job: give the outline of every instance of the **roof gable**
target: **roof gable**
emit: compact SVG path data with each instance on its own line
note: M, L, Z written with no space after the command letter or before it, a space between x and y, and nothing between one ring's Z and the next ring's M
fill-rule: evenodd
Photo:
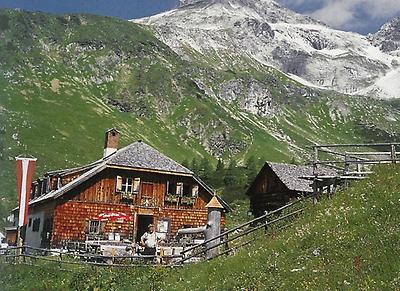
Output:
M193 174L193 172L178 163L170 158L161 153L152 147L143 142L139 141L131 144L126 147L119 150L114 154L107 158L107 165L113 165L134 168L157 170L161 171L178 173L189 174Z

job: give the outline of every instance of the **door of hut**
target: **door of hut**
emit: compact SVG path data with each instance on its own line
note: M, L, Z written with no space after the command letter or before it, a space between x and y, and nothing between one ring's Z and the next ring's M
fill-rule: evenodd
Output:
M137 218L137 232L136 241L139 242L144 233L148 231L148 226L151 224L153 224L154 217L151 215L138 215Z

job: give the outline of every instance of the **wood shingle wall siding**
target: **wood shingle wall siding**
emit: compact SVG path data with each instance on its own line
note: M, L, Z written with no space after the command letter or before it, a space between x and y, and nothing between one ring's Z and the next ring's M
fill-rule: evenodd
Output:
M131 206L125 205L104 204L96 203L86 203L75 201L68 201L68 202L58 205L55 210L54 215L54 219L52 241L52 246L58 246L67 241L73 240L80 241L84 241L85 239L88 221L92 219L101 213L110 212L115 212L119 211L132 216L134 212ZM108 233L114 231L120 233L122 237L131 237L133 233L133 226L132 222L119 223L115 222L105 222L103 232Z
M189 227L198 227L207 224L207 210L201 211L184 210L172 209L163 209L158 213L159 219L165 218L169 218L171 222L170 228L171 232L171 235L175 235L180 228Z
M140 214L146 213L153 215L155 226L160 219L168 219L170 222L170 228L169 237L173 238L179 229L185 227L198 227L206 224L208 219L207 210L191 210L179 209L157 208L140 208L126 205L122 205L98 203L93 203L74 201L68 201L57 206L54 213L54 220L52 242L52 246L59 246L68 241L81 241L85 240L88 221L92 219L101 213L108 212L122 212L134 218L135 213ZM133 239L134 221L126 221L122 223L116 222L105 222L102 231L105 234L113 232L119 232L122 238ZM221 227L223 228L225 224L225 217L223 214Z

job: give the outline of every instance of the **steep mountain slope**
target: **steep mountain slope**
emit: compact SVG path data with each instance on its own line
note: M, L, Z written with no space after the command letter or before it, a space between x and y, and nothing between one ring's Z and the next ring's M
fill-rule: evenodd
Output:
M398 56L388 54L371 44L367 37L354 33L340 31L332 29L317 21L284 8L271 0L205 0L184 2L180 8L150 17L132 21L148 25L153 28L159 38L179 54L191 59L193 54L192 49L197 53L201 53L203 57L216 56L223 64L228 65L232 59L246 56L257 62L274 67L305 84L351 94L366 93L365 88L374 85L376 81L390 73L397 68L400 60ZM394 95L378 94L378 97L388 98L400 97L400 91L395 90Z
M122 146L140 138L178 161L194 157L206 157L214 161L218 158L240 160L253 154L274 161L290 160L294 157L298 160L305 160L308 156L303 146L318 142L380 141L393 140L400 131L398 105L365 98L352 98L331 92L314 90L295 82L277 71L246 58L232 59L231 64L220 67L217 59L198 57L197 61L186 61L155 37L152 32L130 22L104 17L85 15L54 16L45 14L6 10L0 10L0 218L15 204L14 157L22 153L30 153L38 158L38 172L84 164L101 157L104 131L115 125L122 133Z
M382 26L382 27L377 33L369 35L368 37L371 43L382 51L391 55L394 56L400 57L400 17L397 17ZM400 63L398 59L392 60L392 64L395 69L391 71L387 74L381 78L373 85L361 91L363 94L368 95L368 94L384 98L389 96L394 98L400 96Z

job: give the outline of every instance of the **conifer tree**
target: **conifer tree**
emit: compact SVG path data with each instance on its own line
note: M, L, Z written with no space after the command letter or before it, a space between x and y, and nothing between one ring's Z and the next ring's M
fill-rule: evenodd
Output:
M257 162L254 156L250 156L248 160L247 161L246 166L247 184L248 185L250 185L254 180L260 170L260 169L257 164Z
M209 160L207 158L203 158L200 164L199 169L199 175L205 182L209 182L212 176L212 172L213 170Z

